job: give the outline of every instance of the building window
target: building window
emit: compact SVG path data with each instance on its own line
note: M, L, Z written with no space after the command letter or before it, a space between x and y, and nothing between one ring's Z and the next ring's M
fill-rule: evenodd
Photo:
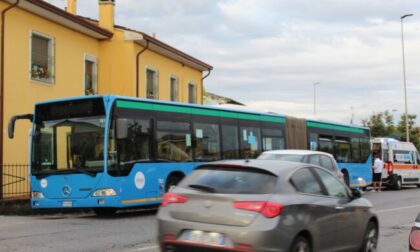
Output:
M31 34L31 49L30 72L30 78L33 80L40 81L52 84L54 81L54 42L53 38L33 32Z
M196 104L197 102L196 89L196 85L195 85L191 83L189 83L188 86L188 102L191 103Z
M85 55L84 72L84 85L85 95L93 95L97 94L97 62L96 57Z
M170 79L170 100L173 101L178 101L179 99L179 94L178 89L179 91L178 84L178 78L175 76L171 76Z
M146 89L147 87L146 94L146 98L153 99L158 99L158 86L157 71L152 69L147 68L146 71Z

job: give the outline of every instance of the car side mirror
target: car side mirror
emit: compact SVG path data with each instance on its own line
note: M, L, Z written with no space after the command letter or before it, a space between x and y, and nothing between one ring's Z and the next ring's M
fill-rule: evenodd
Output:
M351 194L352 194L351 198L352 200L357 199L362 197L362 194L360 190L353 188L351 188Z

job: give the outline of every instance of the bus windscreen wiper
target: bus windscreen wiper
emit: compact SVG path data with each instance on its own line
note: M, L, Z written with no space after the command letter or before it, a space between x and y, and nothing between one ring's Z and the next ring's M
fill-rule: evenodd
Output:
M189 186L189 187L203 191L213 193L217 192L216 191L216 189L212 187L204 185L196 184L191 184L187 186Z
M97 173L84 169L80 168L74 168L73 170L78 172L83 173L90 176L95 177Z

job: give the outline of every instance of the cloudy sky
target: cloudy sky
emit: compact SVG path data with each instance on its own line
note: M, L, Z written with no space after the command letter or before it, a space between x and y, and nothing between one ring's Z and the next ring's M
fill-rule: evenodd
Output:
M392 110L398 119L404 112L404 99L400 16L411 12L415 16L404 19L404 28L408 105L408 113L420 114L420 1L415 0L234 0L116 0L116 23L151 34L156 33L157 38L214 66L214 70L205 81L206 90L237 100L257 109L302 117L313 117L314 83L319 82L316 89L317 97L317 117L325 119L349 123L353 111L356 124L376 111ZM97 0L78 0L79 15L98 18ZM60 7L66 6L66 0L46 0Z

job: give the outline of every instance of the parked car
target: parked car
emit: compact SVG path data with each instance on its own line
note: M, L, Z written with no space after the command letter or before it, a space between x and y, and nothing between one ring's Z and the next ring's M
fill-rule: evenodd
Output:
M315 165L323 167L327 169L331 172L337 177L342 180L348 185L349 183L348 178L344 178L342 173L339 169L335 159L331 154L324 152L305 150L274 150L270 151L266 151L260 154L257 159L274 160L279 160L297 162L306 163Z
M420 213L419 213L411 230L409 237L409 241L410 251L420 251Z
M162 251L263 251L353 251L357 250L366 251L376 248L378 236L378 220L369 201L361 196L359 191L348 187L325 168L294 162L263 160L238 160L236 161L221 161L201 165L165 195L158 213L158 237Z

